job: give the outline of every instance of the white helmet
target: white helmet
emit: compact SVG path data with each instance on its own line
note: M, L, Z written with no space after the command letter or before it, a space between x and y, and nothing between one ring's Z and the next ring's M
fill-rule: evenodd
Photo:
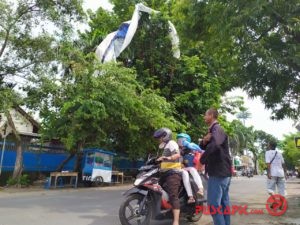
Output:
M154 133L153 137L156 138L162 138L163 136L163 142L167 143L169 141L172 139L172 131L168 128L161 128L157 130Z

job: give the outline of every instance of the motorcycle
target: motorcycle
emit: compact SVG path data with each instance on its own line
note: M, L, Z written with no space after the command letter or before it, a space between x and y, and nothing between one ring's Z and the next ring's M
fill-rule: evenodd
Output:
M251 171L247 171L246 174L248 178L254 177L253 176L253 172Z
M159 162L156 161L157 157L148 158L146 165L141 167L134 183L134 187L124 193L125 199L122 203L119 210L119 218L122 225L131 225L135 224L142 225L149 225L151 219L158 220L171 219L173 218L172 209L167 192L163 188L159 183L160 171ZM195 208L201 207L206 200L197 196L198 187L190 174L190 180L193 193L195 199L195 203L189 204L187 203L188 197L182 182L179 193L181 216L184 216L189 222L196 222L200 220L202 216L202 212L198 212Z

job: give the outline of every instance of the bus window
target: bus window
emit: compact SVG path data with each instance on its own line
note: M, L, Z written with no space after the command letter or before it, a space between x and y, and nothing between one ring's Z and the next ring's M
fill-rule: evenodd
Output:
M103 166L104 159L103 158L104 154L103 153L95 152L95 166Z
M104 167L107 167L111 168L112 166L113 156L109 155L106 155L104 162Z
M91 166L93 165L94 159L94 153L88 153L86 159L86 164L87 164Z

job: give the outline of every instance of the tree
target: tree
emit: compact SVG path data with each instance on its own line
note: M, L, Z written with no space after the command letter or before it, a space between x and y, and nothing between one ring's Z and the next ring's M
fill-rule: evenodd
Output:
M265 167L264 153L267 149L268 145L271 141L278 141L274 136L260 130L255 130L252 126L246 127L243 123L238 120L233 120L230 125L229 141L229 145L231 149L232 155L243 154L244 149L250 151L253 155L254 167L254 171L257 175L257 170L258 166L261 169Z
M15 76L26 77L28 74L36 72L43 66L47 65L53 60L55 52L55 38L48 30L52 22L53 28L53 33L58 36L61 33L65 34L69 32L70 22L75 19L78 19L84 14L81 6L81 1L77 0L65 1L48 1L27 0L23 1L16 1L13 3L9 1L1 1L0 6L0 72L1 82L4 77L10 77Z
M258 167L260 171L263 171L268 168L267 167L265 160L265 153L268 149L268 144L271 142L278 142L277 138L276 138L272 135L260 130L256 131L255 132L255 137L258 149L257 162L258 160Z
M271 1L230 1L208 0L204 1L190 0L179 0L177 1L167 1L173 3L171 12L172 18L182 41L181 48L185 54L193 55L197 54L204 62L211 76L217 76L222 86L222 90L230 91L235 87L240 87L248 92L250 97L260 97L267 108L273 111L272 119L278 119L289 117L295 119L299 118L299 109L300 105L299 96L299 64L299 43L300 39L299 26L299 0L294 0L287 2L279 0Z
M246 111L247 111L247 108L245 108L244 103L244 98L241 96L234 96L232 97L226 97L222 98L222 103L219 111L222 113L228 113L232 115L235 115L241 112Z
M137 31L131 43L128 47L120 56L118 60L126 67L136 69L138 82L145 88L153 89L157 93L166 98L168 102L174 106L173 115L186 129L191 136L198 139L200 135L204 134L206 127L203 120L203 115L208 108L213 106L217 108L220 106L221 98L220 99L221 86L219 80L215 77L209 76L207 69L201 58L196 55L183 55L179 60L173 57L171 41L168 35L168 20L174 21L171 16L172 1L145 1L149 6L156 10L160 10L161 13L149 16L147 13L142 14ZM100 9L94 14L90 14L90 24L92 27L91 31L83 35L83 42L88 43L84 40L92 40L97 33L102 37L106 34L110 33L113 29L107 29L109 24L113 24L114 19L120 23L129 19L132 15L134 8L134 4L142 1L127 1L113 0L114 6L113 12L107 13ZM95 26L98 20L103 22L103 26ZM205 129L199 130L200 127Z
M207 69L207 74L212 78L217 79L221 89L219 94L223 95L226 91L230 91L234 87L238 85L238 80L233 75L239 65L238 53L234 47L231 39L225 38L221 32L217 33L217 31L221 29L217 26L221 20L219 19L223 12L215 1L180 0L178 1L168 1L173 3L171 9L171 15L180 37L181 43L181 51L185 54L189 56L195 55L199 57Z
M58 82L47 75L47 77L38 77L33 87L28 87L28 102L32 102L31 107L37 107L41 109L41 115L43 119L43 134L49 138L59 137L70 152L74 154L81 153L84 147L99 146L109 149L113 149L118 152L127 152L130 158L135 159L144 156L147 152L155 151L156 147L152 138L152 134L154 130L160 127L167 126L174 130L178 129L179 125L177 121L172 117L172 107L164 98L159 96L152 90L143 88L136 80L136 74L134 70L123 67L117 64L100 65L96 64L94 60L89 60L88 55L86 60L76 64L72 69L71 73L73 82L63 80L63 78ZM40 100L40 93L43 93L43 98Z
M245 121L250 118L251 118L251 113L247 110L246 109L241 111L237 114L237 118L242 120L244 125L245 125Z
M18 180L21 175L23 166L22 141L13 121L10 111L16 104L21 103L22 99L21 96L11 89L6 87L2 89L2 97L0 101L1 109L0 107L0 112L3 112L7 120L8 125L12 128L12 132L15 138L16 150L16 158L12 179Z
M250 97L255 97L260 96L266 107L272 110L274 119L282 119L286 117L297 119L299 115L300 104L299 99L299 88L300 84L299 73L300 64L299 55L299 47L300 37L299 28L300 24L298 15L300 4L298 0L290 1L287 2L278 0L272 1L246 1L207 1L206 9L210 11L210 15L207 19L207 24L211 32L211 40L220 45L214 46L214 50L220 52L225 56L231 49L237 57L231 58L231 62L223 69L234 72L230 76L237 82L230 84L242 88L247 91ZM222 19L215 20L221 16ZM239 60L234 62L234 58Z
M56 36L60 36L59 31L64 35L69 33L70 22L75 19L79 19L83 14L81 6L81 1L76 0L66 1L42 1L34 0L16 1L12 2L3 0L0 4L0 91L1 95L14 92L13 87L23 79L27 79L30 74L35 73L37 74L49 67L50 62L55 61L55 53L56 41L55 37L48 32L45 27L49 23L53 23L57 29L55 30L53 25L53 33L56 32ZM22 172L22 155L21 138L16 129L9 111L11 107L19 103L19 95L11 94L11 98L3 100L7 103L0 106L2 111L7 115L9 125L13 128L13 133L16 139L17 149L17 153L15 166L12 178L18 180ZM13 77L18 77L19 82L14 81Z
M263 158L264 160L264 154L268 147L268 144L271 142L278 142L278 141L274 136L267 133L263 131L259 130L255 130L251 129L251 138L248 145L249 150L253 153L254 157L255 168L255 172L257 175L258 163L260 168L261 168L261 163L263 162L259 161Z
M221 85L221 92L229 91L236 87L240 87L247 91L250 97L260 97L267 108L273 111L272 119L281 119L288 117L298 120L300 107L299 94L299 61L299 28L300 24L298 19L299 9L299 0L286 2L278 0L274 1L251 1L245 2L237 1L212 1L180 0L165 2L164 12L174 23L178 31L181 42L181 51L188 56L198 56L206 67L210 77L216 77Z
M231 149L232 154L235 155L239 154L243 154L243 151L246 147L246 143L247 141L245 135L245 127L240 121L236 120L235 120L230 123L231 128L231 131L229 135L229 145Z
M283 140L280 144L280 146L283 150L283 154L285 161L285 163L289 169L295 169L295 167L299 167L300 165L300 150L295 145L295 137L299 137L300 135L300 134L298 131L297 133L285 135Z
M255 130L256 142L257 142L260 149L264 151L268 150L268 147L269 143L273 142L277 143L278 141L278 139L272 135L265 132L261 130L257 130L256 132Z

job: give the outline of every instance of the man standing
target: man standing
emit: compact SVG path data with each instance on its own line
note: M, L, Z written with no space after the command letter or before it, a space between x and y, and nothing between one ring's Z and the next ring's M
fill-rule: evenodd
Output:
M208 182L207 199L208 206L210 207L212 213L212 217L215 225L230 225L230 213L228 213L230 203L229 200L229 189L231 178L231 160L229 152L227 135L224 132L217 121L218 115L218 111L212 108L207 110L204 117L205 122L209 125L209 130L207 135L203 139L200 146L206 150L201 157L200 162L205 165L205 169L209 176ZM225 211L226 207L228 209Z
M268 178L267 183L267 190L270 195L274 195L276 188L277 185L278 192L280 195L285 196L286 192L285 187L285 169L284 160L282 154L278 151L276 151L276 143L274 142L270 142L268 146L268 150L265 155L265 158L268 168L267 174Z

